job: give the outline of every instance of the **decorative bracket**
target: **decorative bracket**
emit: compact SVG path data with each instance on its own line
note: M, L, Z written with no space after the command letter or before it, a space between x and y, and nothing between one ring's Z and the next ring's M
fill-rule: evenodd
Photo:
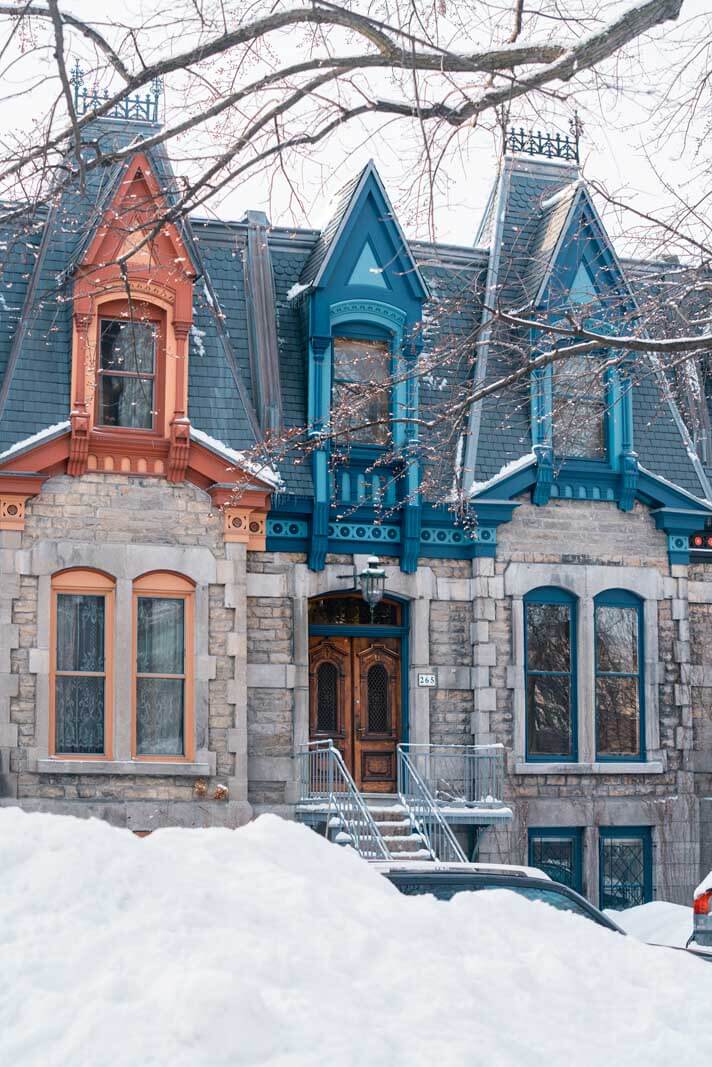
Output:
M190 448L190 421L187 417L176 415L170 425L170 439L167 469L167 480L174 483L183 481L187 470Z
M266 512L247 507L227 507L223 508L224 522L224 538L225 542L245 544L249 550L264 551L266 542Z
M537 506L547 505L550 501L553 479L553 451L550 445L534 445L534 451L537 457L536 480L532 494L532 501Z
M620 510L627 512L631 510L634 506L638 483L638 458L636 453L631 451L622 455L621 466L621 489L619 503Z
M71 438L70 436L69 457L67 471L70 476L78 476L84 474L87 468L89 450L90 418L87 410L73 410L70 416Z

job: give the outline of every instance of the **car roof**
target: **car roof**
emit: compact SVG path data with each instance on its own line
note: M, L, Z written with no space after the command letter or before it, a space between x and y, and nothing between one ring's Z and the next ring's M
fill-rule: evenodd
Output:
M543 871L539 869L522 865L512 865L485 863L446 863L435 861L377 861L373 864L382 874L399 873L406 873L460 875L484 874L520 878L534 878L551 881L548 875Z

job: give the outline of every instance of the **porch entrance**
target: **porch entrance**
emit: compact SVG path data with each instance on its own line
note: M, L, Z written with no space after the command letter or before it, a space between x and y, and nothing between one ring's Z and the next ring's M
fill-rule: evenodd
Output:
M359 790L369 793L395 793L397 788L397 745L403 738L403 605L385 600L377 606L372 622L369 608L360 596L339 596L316 598L310 605L310 740L334 739Z

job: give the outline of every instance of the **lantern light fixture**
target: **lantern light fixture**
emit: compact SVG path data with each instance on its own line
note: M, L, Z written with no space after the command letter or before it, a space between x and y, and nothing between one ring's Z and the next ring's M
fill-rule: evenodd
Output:
M368 557L366 568L358 574L359 588L364 599L370 607L372 621L375 608L384 596L386 580L386 573L377 556Z

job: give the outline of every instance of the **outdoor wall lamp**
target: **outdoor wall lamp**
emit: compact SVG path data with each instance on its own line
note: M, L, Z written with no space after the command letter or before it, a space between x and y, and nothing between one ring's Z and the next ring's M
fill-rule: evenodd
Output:
M368 557L366 568L358 574L358 584L363 597L370 607L372 620L375 607L382 600L385 591L386 573L377 556Z

